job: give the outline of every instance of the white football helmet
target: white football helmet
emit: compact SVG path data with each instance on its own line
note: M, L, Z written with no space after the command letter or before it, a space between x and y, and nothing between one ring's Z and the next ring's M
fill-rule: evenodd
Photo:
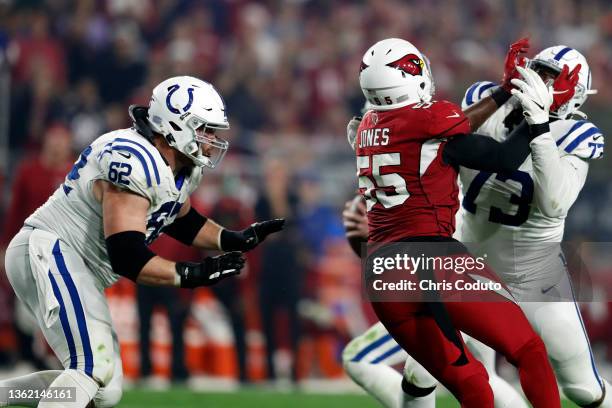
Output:
M429 102L435 91L435 86L427 58L414 46L408 41L395 38L390 38L378 42L368 49L363 57L360 69L360 86L367 100L373 109L380 110L389 110L420 102Z
M192 160L196 166L213 168L218 165L223 158L229 146L228 142L218 137L211 137L205 130L210 129L229 129L229 125L225 111L225 105L223 99L214 87L209 83L190 76L180 76L167 79L156 86L153 91L148 111L148 120L153 131L164 136L171 147L179 151ZM199 144L209 145L210 155L203 155Z
M528 62L528 66L536 71L540 69L547 69L557 73L560 73L564 65L568 65L570 72L579 64L581 65L578 83L576 87L574 96L567 103L563 105L555 112L550 112L550 116L555 118L564 119L573 113L577 113L585 117L585 115L578 111L589 95L597 93L597 91L591 88L592 81L591 76L591 71L585 57L578 51L570 47L563 45L559 45L544 49Z

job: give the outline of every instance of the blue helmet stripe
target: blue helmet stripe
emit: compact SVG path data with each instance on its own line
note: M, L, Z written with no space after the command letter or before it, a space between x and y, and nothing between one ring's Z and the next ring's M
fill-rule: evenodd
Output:
M559 139L558 139L556 143L559 147L563 142L569 135L587 122L583 120L584 121L577 121L567 133Z
M392 339L391 335L388 334L371 343L366 347L356 354L351 361L354 362L358 362L370 352L375 349L379 347L383 344Z
M554 58L554 60L558 61L568 52L572 50L573 49L569 47L565 47L558 53L557 54Z
M485 83L480 89L478 93L478 98L480 99L482 98L482 94L488 89L492 88L496 86L496 84L491 82L487 82L489 83Z
M133 153L137 157L141 164L144 170L148 187L152 186L151 178L146 160L145 160L140 151L132 147L128 146L115 145L111 150L116 150L127 151Z
M141 144L135 141L129 139L121 138L116 138L115 141L127 143L131 143L131 144L139 146L147 155L150 160L151 164L153 168L157 184L159 185L160 183L160 178L155 159L148 149L147 149Z
M473 99L473 95L475 91L481 83L482 82L478 82L474 84L468 89L466 96L466 103L468 106L473 104L474 103Z
M565 147L565 152L570 153L582 142L588 138L593 135L602 132L596 127L592 127L587 130L581 134L569 144Z

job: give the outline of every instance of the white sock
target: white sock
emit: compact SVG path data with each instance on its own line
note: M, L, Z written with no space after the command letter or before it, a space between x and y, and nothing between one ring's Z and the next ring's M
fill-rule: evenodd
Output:
M64 370L47 370L21 376L0 381L0 387L2 387L2 392L0 392L0 407L4 407L8 406L9 391L26 390L46 390L49 386ZM20 406L32 407L36 407L39 402L38 398L35 400L29 400L26 402L20 402Z
M345 369L354 381L375 398L386 408L433 408L435 404L434 392L425 397L415 398L404 393L401 386L402 376L398 371L384 364L373 364L357 362L349 362L345 364ZM431 400L431 404L427 401Z
M99 389L99 384L80 370L69 369L61 373L53 382L49 387L49 389L60 387L71 391L74 395L74 402L60 401L43 401L37 406L40 408L85 408L94 397Z

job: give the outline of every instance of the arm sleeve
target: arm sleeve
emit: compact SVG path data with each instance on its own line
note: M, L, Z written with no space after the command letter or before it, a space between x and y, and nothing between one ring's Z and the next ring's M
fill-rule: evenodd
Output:
M125 277L135 282L140 272L145 265L151 258L155 257L155 253L148 248L145 242L145 234L139 231L124 231L112 235L106 238L106 246L109 259L114 273Z
M487 136L476 134L468 134L456 136L444 145L443 158L446 163L456 166L463 166L469 168L494 172L512 171L518 168L523 163L530 153L529 144L533 138L543 133L550 134L548 124L529 127L524 121L509 135L508 139L501 143Z
M550 133L535 138L531 143L535 197L536 203L543 214L549 217L559 217L566 214L577 198L586 180L588 169L588 162L574 155L568 155L560 157L558 148Z
M184 244L191 246L197 235L208 219L202 215L192 207L183 217L178 218L171 224L163 229L164 233Z

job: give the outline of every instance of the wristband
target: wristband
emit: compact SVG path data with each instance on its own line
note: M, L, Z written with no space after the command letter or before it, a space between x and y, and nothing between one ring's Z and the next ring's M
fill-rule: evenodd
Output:
M498 107L500 107L504 104L511 98L512 94L500 86L496 89L490 95L495 102Z

